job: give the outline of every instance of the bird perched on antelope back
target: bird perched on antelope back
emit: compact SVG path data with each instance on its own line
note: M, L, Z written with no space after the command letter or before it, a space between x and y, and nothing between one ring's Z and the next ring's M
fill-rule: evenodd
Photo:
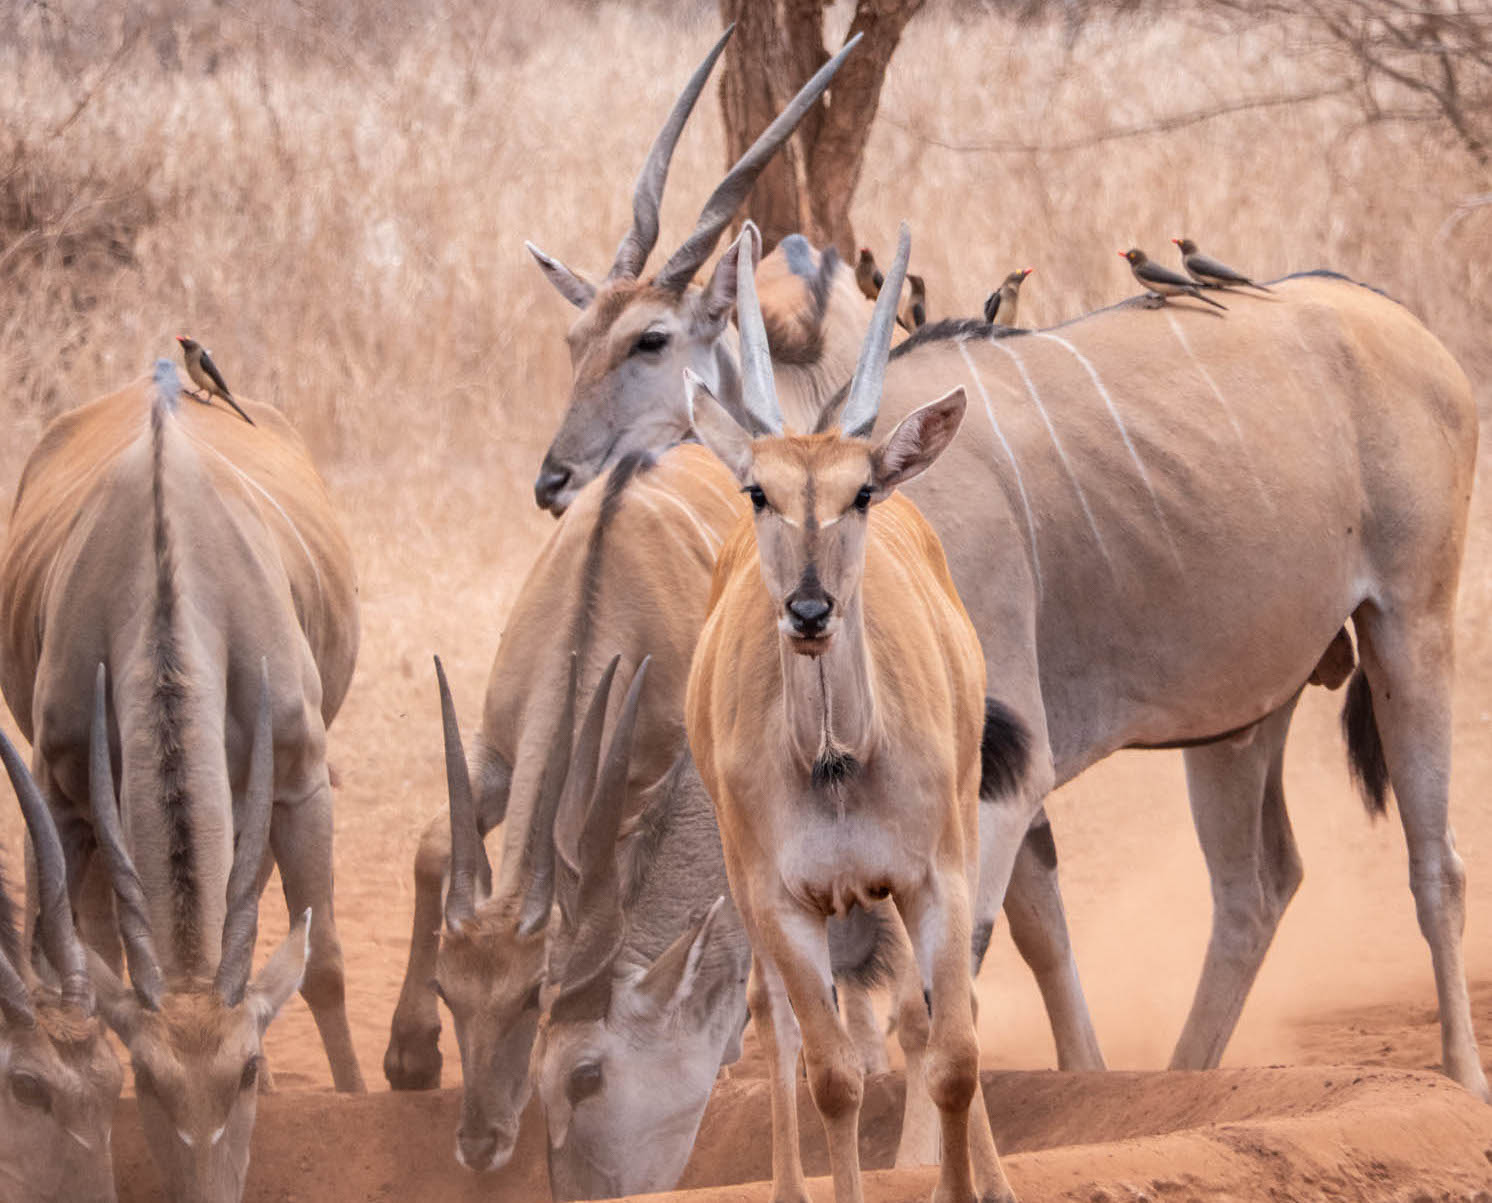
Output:
M1195 298L1215 307L1226 310L1227 306L1203 294L1196 283L1184 276L1151 261L1143 250L1135 247L1127 251L1118 252L1129 264L1135 278L1154 299L1156 304L1165 304L1169 297L1183 295Z
M186 336L177 336L177 341L181 346L188 374L194 383L206 396L196 398L204 404L210 404L213 396L218 396L225 400L242 419L252 426L254 422L236 401L206 348L196 341Z
M1199 284L1216 287L1245 286L1268 292L1273 290L1257 283L1223 263L1200 253L1195 242L1188 238L1173 238L1172 241L1180 250L1187 273Z
M908 273L906 277L908 286L907 294L902 300L898 308L897 321L907 332L912 332L921 327L926 321L926 293L924 279L919 275Z
M876 264L873 254L869 248L861 247L855 269L856 281L863 294L872 301L877 299L884 277Z
M1033 272L1035 268L1029 267L1009 273L997 290L989 295L984 304L984 318L992 324L1011 327L1015 326L1020 289L1025 279Z

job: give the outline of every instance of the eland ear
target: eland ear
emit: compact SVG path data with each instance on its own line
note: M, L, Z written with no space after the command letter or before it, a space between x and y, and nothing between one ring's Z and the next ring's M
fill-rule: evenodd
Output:
M127 1046L131 1042L137 1029L143 1007L133 989L122 980L94 949L89 948L87 952L89 976L94 988L98 1010L107 1024Z
M700 317L700 333L717 334L723 330L736 304L739 275L740 255L753 253L753 248L759 248L758 235L754 225L748 221L740 234L718 261L699 299L697 311Z
M661 1013L675 1012L694 1000L708 998L716 985L704 971L704 960L711 943L722 927L721 915L727 899L722 895L716 899L703 919L681 934L651 965L639 983L638 990Z
M525 246L536 261L548 280L565 299L578 309L586 309L592 302L596 294L595 286L559 261L546 254L531 242L525 242Z
M713 396L704 381L689 369L684 369L684 382L687 407L692 428L704 445L721 460L743 486L748 485L754 460L751 436Z
M906 416L872 453L874 484L878 499L882 499L897 487L921 474L941 455L959 429L966 407L965 393L959 386L938 400L921 407Z
M302 984L309 950L311 912L308 908L293 925L287 936L249 985L243 1003L254 1015L261 1037L277 1013Z

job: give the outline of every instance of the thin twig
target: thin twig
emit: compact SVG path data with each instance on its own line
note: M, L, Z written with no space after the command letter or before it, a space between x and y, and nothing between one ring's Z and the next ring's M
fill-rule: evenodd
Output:
M107 79L128 54L138 40L143 26L138 26L124 40L90 87L83 94L68 117L49 133L52 138L60 137L80 116Z
M933 135L922 134L907 124L887 114L881 114L882 120L921 141L957 153L989 153L1018 154L1044 152L1064 152L1089 148L1106 142L1172 131L1241 112L1288 106L1336 97L1352 91L1354 84L1346 83L1329 88L1281 96L1247 99L1192 112L1174 115L1141 125L1116 128L1069 140L1047 143L1000 141L976 143L953 142Z

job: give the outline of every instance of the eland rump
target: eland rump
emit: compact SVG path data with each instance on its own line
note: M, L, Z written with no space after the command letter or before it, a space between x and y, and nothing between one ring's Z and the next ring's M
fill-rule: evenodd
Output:
M332 907L332 795L324 754L326 730L350 683L358 640L356 589L350 557L322 483L297 436L275 409L249 403L255 426L207 406L182 406L175 367L159 360L153 377L62 416L49 427L23 473L0 577L0 608L5 616L0 685L33 749L36 777L58 826L86 938L105 953L92 964L102 1012L129 1047L149 1145L171 1199L237 1200L247 1166L264 1027L299 984L319 1027L339 1090L362 1089L347 1022L343 972ZM249 979L260 891L274 863L279 869L296 929L255 981ZM128 987L116 978L121 935L130 970Z
M969 956L971 885L977 871L985 663L932 529L896 489L931 466L957 432L965 406L961 389L912 412L878 445L860 437L873 426L910 242L904 226L896 258L880 294L842 417L847 434L785 435L748 259L740 272L739 318L748 431L712 398L698 377L686 377L694 428L751 497L756 517L738 528L717 564L710 611L692 666L685 710L690 746L715 804L729 881L752 948L751 1013L771 1071L774 1198L796 1202L808 1198L798 1152L795 1069L801 1044L813 1099L826 1128L836 1201L862 1200L857 1139L863 1075L851 1039L836 1017L825 940L826 918L891 898L905 926L930 1013L925 1081L941 1118L940 1203L1009 1199L980 1093Z

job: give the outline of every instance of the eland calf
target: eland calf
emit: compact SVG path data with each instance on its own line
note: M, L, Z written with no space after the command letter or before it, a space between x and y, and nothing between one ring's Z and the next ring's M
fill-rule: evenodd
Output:
M826 1129L837 1203L859 1203L858 1113L864 1084L856 1051L835 1010L825 935L826 918L891 897L906 926L931 1012L926 1083L941 1116L942 1160L936 1198L942 1203L1010 1199L980 1096L969 955L971 883L977 871L984 661L933 530L895 489L927 469L955 436L965 408L961 389L913 412L878 445L861 438L874 422L911 239L903 225L896 259L882 289L843 413L843 434L785 435L748 255L737 274L745 405L752 432L721 407L698 376L685 374L695 431L731 471L752 501L756 518L738 528L717 564L710 613L693 659L686 704L688 736L700 773L715 803L731 888L752 948L751 1011L772 1071L774 1198L806 1201L795 1112L795 1068L801 1034L811 1092Z
M48 960L61 979L56 989L36 979L22 945L13 903L0 877L0 1083L0 1198L26 1203L113 1203L115 1196L110 1146L113 1113L122 1083L122 1071L98 1020L83 946L76 934L69 905L63 850L45 800L14 747L0 731L0 755L19 800L35 855L34 887L41 910L36 932Z

